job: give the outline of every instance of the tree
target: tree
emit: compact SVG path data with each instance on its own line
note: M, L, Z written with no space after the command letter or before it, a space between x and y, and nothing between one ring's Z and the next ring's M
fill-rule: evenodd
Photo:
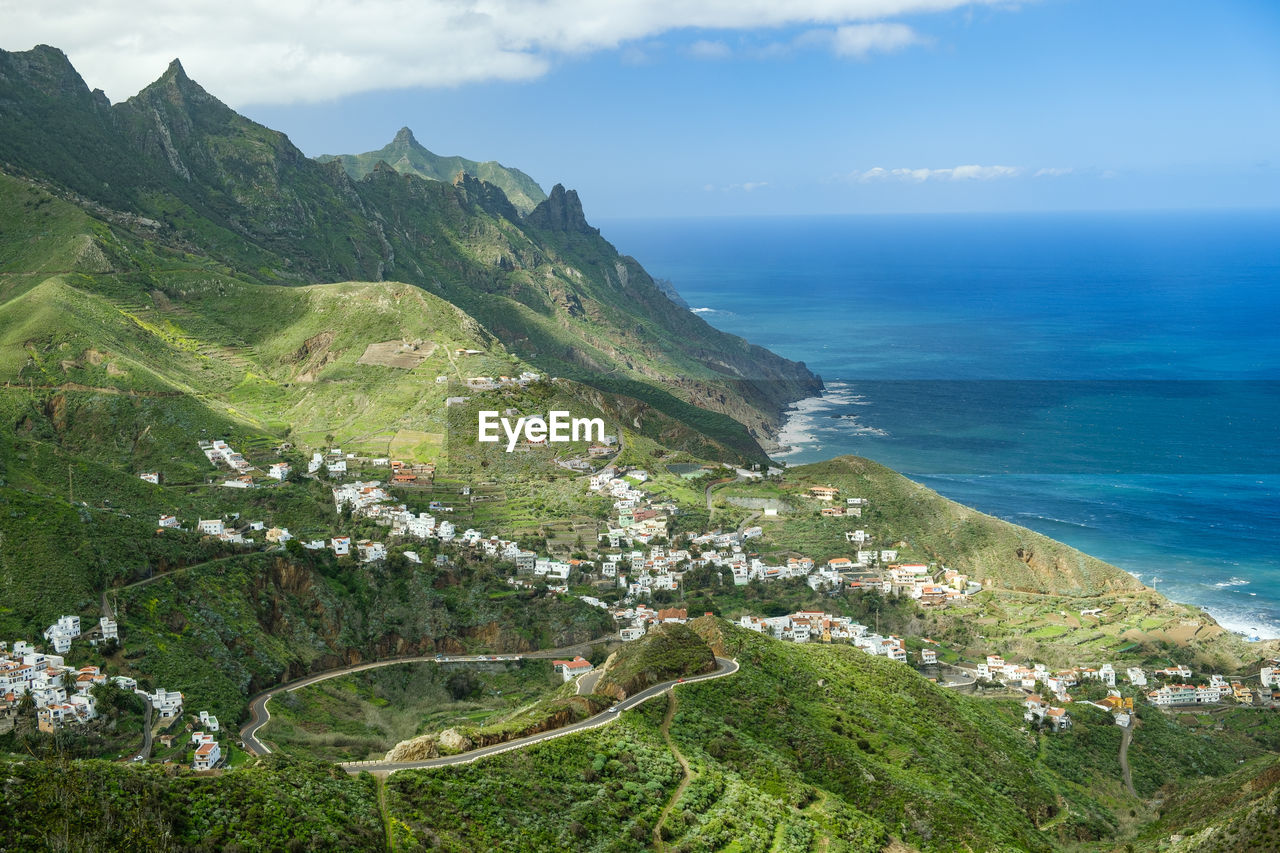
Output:
M29 715L35 711L35 699L29 687L24 690L24 691L18 702L17 709L17 713L21 716Z

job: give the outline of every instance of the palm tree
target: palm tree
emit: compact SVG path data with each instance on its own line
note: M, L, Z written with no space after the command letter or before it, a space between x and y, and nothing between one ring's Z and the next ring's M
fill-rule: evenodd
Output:
M19 716L24 716L29 715L35 711L35 699L29 687L23 692L17 706L17 712Z

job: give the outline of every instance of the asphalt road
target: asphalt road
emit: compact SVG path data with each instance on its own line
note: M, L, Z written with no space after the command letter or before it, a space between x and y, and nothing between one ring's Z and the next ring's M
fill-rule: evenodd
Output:
M637 706L683 683L692 683L731 675L737 672L739 667L736 661L717 657L718 668L710 673L658 684L631 696L607 710L580 722L554 730L451 756L413 762L390 762L377 760L360 762L349 762L339 765L352 774L364 771L379 773L389 773L402 770L434 768L468 763L507 751L523 748L558 737L606 725L619 718L621 712Z
M250 702L250 721L241 729L241 739L246 750L256 755L264 755L273 752L258 736L258 732L271 719L267 704L271 697L284 692L290 692L329 679L365 670L406 663L481 663L518 661L523 659L572 658L575 653L582 653L585 647L599 642L611 640L614 635L566 648L543 650L520 654L450 656L426 656L398 658L353 665L306 677L272 688L252 698Z
M601 669L594 669L578 678L577 695L584 696L592 694L599 679L602 673Z
M1131 796L1137 797L1136 791L1133 785L1131 771L1127 755L1134 729L1135 719L1131 714L1129 726L1124 728L1119 753L1119 761L1122 771L1122 775L1125 786Z

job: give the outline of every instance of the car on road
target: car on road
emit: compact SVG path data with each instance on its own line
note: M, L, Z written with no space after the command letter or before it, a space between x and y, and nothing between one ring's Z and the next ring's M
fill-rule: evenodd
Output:
M683 683L685 682L685 678L682 677L678 679L678 683Z

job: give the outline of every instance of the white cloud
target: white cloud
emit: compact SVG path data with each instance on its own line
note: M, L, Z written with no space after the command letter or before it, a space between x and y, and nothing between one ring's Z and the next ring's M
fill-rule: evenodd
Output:
M897 181L913 183L922 183L926 181L952 181L987 180L1016 177L1023 174L1025 170L1019 167L999 165L963 165L955 167L934 169L928 168L902 168L886 169L882 167L875 167L864 171L852 173L849 177L856 182L865 183L884 181Z
M559 57L615 49L679 30L742 31L813 26L839 55L855 57L899 49L922 40L909 26L885 22L896 16L946 11L980 3L999 5L1005 0L699 0L611 0L591 3L578 0L239 0L217 3L206 0L63 0L54 8L27 0L0 0L0 20L4 21L3 48L20 51L40 42L64 49L90 86L103 88L113 100L127 97L158 76L174 56L180 57L189 74L231 104L315 101L377 89L460 85L480 81L533 79L545 74Z
M915 44L923 43L925 40L909 27L898 23L874 23L843 26L838 28L833 32L832 47L836 55L861 59L874 52L893 52Z
M723 41L697 40L688 49L691 56L699 59L716 60L728 58L731 54L730 48Z
M774 41L751 50L749 54L758 59L772 59L792 55L798 50L813 49L824 49L842 58L865 59L872 53L891 53L915 44L928 44L930 40L920 35L909 26L898 23L871 23L846 25L834 28L818 28L808 30L788 41Z
M1050 167L1038 169L1034 174L1034 177L1060 177L1072 174L1074 170L1071 168L1063 168Z
M736 192L740 191L749 193L762 188L769 186L769 182L765 181L749 181L745 182L729 184L718 187L712 184L704 184L703 190L709 192Z

